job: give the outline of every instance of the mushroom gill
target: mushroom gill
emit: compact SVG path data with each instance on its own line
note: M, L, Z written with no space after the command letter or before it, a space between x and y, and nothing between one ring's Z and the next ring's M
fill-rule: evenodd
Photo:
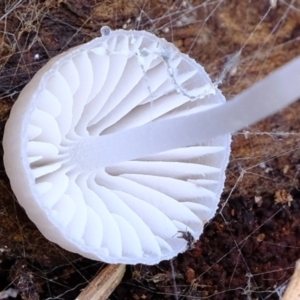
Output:
M177 148L133 160L103 165L102 157L115 155L113 151L107 152L97 144L99 137L113 134L143 125L209 109L224 103L225 99L221 93L213 84L203 68L168 42L144 31L129 31L119 30L111 32L108 28L103 28L102 37L68 51L50 60L34 77L21 93L13 108L6 126L3 144L5 152L4 158L5 166L14 193L28 215L46 237L64 248L89 258L111 263L134 264L138 263L155 264L162 260L171 258L186 249L187 241L176 237L178 231L189 232L197 239L203 230L203 225L215 214L224 183L230 148L231 135L227 134L193 146ZM196 128L201 132L207 128Z

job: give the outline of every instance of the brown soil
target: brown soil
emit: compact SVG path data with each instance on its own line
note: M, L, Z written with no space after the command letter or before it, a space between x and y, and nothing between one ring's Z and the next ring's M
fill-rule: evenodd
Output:
M242 53L236 68L231 69L221 88L229 99L286 62L300 54L300 1L278 1L277 7L271 8L268 0L261 1L233 0L229 1L121 0L1 0L0 5L0 127L1 136L11 107L20 91L40 67L52 57L76 45L86 42L99 35L99 29L105 24L112 28L145 29L174 42L182 52L188 53L205 67L213 79L217 78L231 55L242 49ZM233 137L232 154L219 212L207 225L203 234L194 249L178 256L173 262L176 287L172 276L171 265L168 260L156 266L128 266L123 282L115 291L110 299L175 299L175 290L180 299L280 299L274 291L290 278L295 261L300 257L300 198L299 185L300 153L299 149L300 105L296 103L280 113ZM15 200L1 161L0 186L0 291L12 287L21 291L17 299L74 299L103 265L68 252L49 242L42 236Z

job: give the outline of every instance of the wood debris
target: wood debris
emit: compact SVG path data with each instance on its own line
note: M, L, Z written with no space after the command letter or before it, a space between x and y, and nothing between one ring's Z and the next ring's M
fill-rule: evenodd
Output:
M10 297L15 298L18 296L19 291L15 289L11 288L8 288L10 289L0 292L0 299L5 299Z
M114 290L118 286L122 279L124 275L126 267L124 264L110 264L96 276L96 278L89 284L87 288L83 290L81 294L75 300L106 300Z
M288 204L286 205L291 206L291 202L293 201L293 198L290 193L289 193L284 189L282 189L275 192L275 203L278 204Z
M286 290L282 299L283 300L300 300L300 260L296 261L295 270L292 276L288 286Z

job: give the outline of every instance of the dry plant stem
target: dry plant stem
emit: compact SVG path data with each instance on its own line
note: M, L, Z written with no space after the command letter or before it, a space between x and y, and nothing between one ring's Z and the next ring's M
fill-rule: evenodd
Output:
M6 299L10 297L15 298L17 297L19 292L18 291L18 290L10 288L11 289L9 289L5 291L1 291L0 294L0 299Z
M118 285L121 281L125 273L126 265L122 264L110 264L96 276L96 277L82 292L75 300L106 300Z
M288 286L286 290L282 299L283 300L299 300L300 298L300 259L296 261L295 270Z

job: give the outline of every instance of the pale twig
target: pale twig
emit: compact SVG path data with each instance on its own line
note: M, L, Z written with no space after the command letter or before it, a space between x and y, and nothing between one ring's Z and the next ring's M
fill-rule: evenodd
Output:
M5 299L10 297L15 298L16 298L18 294L18 290L11 288L8 289L8 290L0 292L0 299Z
M300 259L296 261L295 270L287 288L282 299L283 300L300 300Z
M126 266L122 264L118 264L114 265L109 265L97 275L91 283L81 293L75 300L106 300L113 291L118 285L121 281L124 275Z

